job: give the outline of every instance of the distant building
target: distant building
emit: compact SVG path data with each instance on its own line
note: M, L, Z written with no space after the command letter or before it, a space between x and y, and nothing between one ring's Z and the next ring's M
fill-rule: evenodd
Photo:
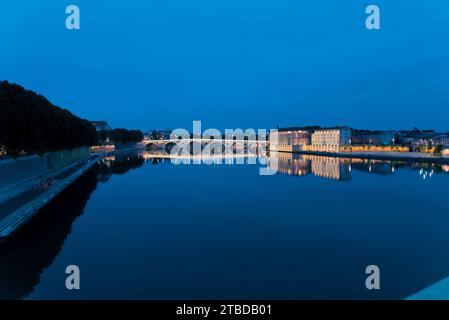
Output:
M152 140L170 140L170 138L172 131L171 129L159 130L158 130L155 129L151 130L146 134L149 139Z
M433 144L436 145L449 146L449 134L441 134L436 136L431 140L433 140Z
M411 149L416 149L422 146L426 146L430 147L440 145L449 146L449 134L441 133L437 133L431 130L426 130L422 131L416 130L411 131L399 131L399 137L398 142L409 146L413 148Z
M311 144L311 131L305 130L302 128L293 127L291 128L282 128L275 132L271 133L271 141L275 141L276 136L278 144L270 144L271 150L280 151L284 151L289 152L302 150L303 146Z
M171 136L171 134L173 130L169 129L165 129L167 130L163 130L159 131L160 136L161 134L162 139L167 140L169 140Z
M377 131L361 130L352 130L351 145L370 145L385 146L394 144L395 140L395 133L392 131L381 131L375 130Z
M320 129L315 131L311 136L311 145L309 150L315 151L336 152L340 152L342 147L350 145L352 129L348 127L336 127L338 128Z
M100 131L109 131L112 129L106 121L91 121L91 124L95 127L97 132Z

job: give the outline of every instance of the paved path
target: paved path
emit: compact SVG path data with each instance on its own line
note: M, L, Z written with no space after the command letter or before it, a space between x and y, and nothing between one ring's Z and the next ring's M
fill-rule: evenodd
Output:
M1 203L29 189L34 185L38 184L40 182L50 178L56 173L62 170L54 171L47 170L47 171L40 173L36 175L7 186L0 189L0 203Z
M50 175L46 175L44 179L36 180L33 185L29 185L20 193L12 196L0 204L0 238L9 236L13 232L37 213L47 202L51 200L68 186L75 181L85 172L89 169L96 163L100 156L92 156L87 159L74 164Z

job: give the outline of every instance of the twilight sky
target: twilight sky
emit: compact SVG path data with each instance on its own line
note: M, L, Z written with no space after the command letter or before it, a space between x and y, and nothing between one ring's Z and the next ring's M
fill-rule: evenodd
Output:
M154 128L191 128L193 120L203 120L203 127L228 128L271 128L277 125L284 126L315 124L324 126L345 125L362 128L396 129L418 127L449 131L449 0L144 0L21 0L0 0L0 79L18 83L44 95L52 102L90 120L106 120L114 127L125 127L146 130ZM81 12L81 31L70 31L65 28L65 7L70 4L79 5ZM367 30L365 26L365 9L368 4L377 4L381 10L381 31Z

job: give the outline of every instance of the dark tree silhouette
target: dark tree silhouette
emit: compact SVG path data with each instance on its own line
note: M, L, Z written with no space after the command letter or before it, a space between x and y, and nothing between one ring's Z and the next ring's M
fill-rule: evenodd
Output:
M7 154L16 155L22 152L29 153L36 153L41 154L47 152L92 145L97 142L96 132L91 123L74 115L65 109L55 106L44 97L32 91L26 90L21 86L16 84L12 84L7 81L0 81L0 148L3 148Z
M97 133L98 138L100 142L100 143L104 143L109 137L110 142L114 143L115 144L125 143L140 142L144 137L143 133L142 132L138 130L117 129L113 129L109 131L101 131Z

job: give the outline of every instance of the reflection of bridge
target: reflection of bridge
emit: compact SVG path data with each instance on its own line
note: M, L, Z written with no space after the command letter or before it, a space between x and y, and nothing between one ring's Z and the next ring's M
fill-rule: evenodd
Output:
M211 138L207 139L201 138L180 138L178 139L167 139L155 140L145 139L144 138L143 143L148 144L160 144L160 145L172 143L185 143L198 142L203 144L204 143L225 143L223 144L232 143L255 144L268 144L268 141L251 140L239 139L215 139Z
M209 159L212 160L231 159L235 159L242 158L246 159L253 158L264 158L256 154L241 154L243 155L235 154L221 154L213 155L215 154L207 155L201 154L197 155L183 154L170 154L163 152L146 152L148 153L143 153L143 157L145 160L154 158L159 159L170 159L193 160L205 160Z

